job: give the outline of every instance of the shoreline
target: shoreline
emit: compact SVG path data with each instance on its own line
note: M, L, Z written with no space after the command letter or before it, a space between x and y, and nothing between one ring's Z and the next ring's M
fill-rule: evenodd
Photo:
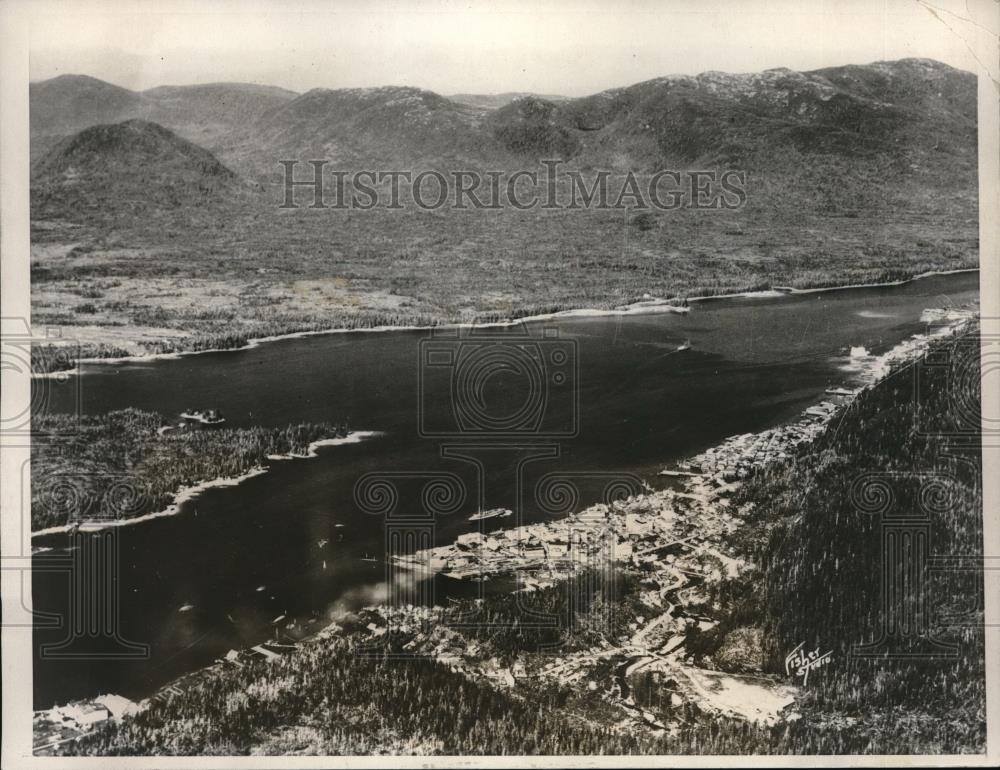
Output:
M433 575L479 582L519 575L515 587L503 590L507 594L551 588L585 569L609 559L637 570L644 576L640 597L652 611L636 618L620 636L567 653L527 673L523 655L508 669L498 668L468 649L447 644L448 634L418 634L402 648L430 657L467 677L507 688L530 679L532 686L573 685L586 679L596 683L605 704L620 708L628 724L662 730L666 725L630 696L628 676L641 669L676 678L678 698L708 713L770 726L799 718L795 703L805 686L758 670L731 671L705 664L688 654L685 628L693 620L703 632L717 627L720 620L698 609L700 587L739 578L749 565L747 554L733 548L733 536L743 528L749 507L730 507L733 495L751 475L776 463L785 463L831 428L862 394L919 361L937 342L960 335L978 319L978 306L956 311L924 310L944 324L906 338L879 355L857 354L858 368L844 373L843 387L827 388L825 395L791 419L761 431L726 437L709 448L667 465L684 473L679 484L577 509L558 520L488 532L479 529L458 536L452 544L429 548L393 560L398 570L416 572L420 580ZM381 604L364 608L375 620L367 626L372 641L392 630L420 629L442 609ZM607 660L615 673L595 675L598 660Z
M572 512L559 520L491 532L484 537L478 531L460 536L451 544L432 548L395 560L396 569L428 569L434 574L446 574L440 563L456 553L459 541L467 543L461 558L484 553L487 538L502 544L485 559L478 555L451 579L503 576L516 569L527 579L519 590L537 590L567 577L576 567L575 560L601 553L604 538L579 543L585 547L576 557L560 551L569 527L606 527L614 542L615 561L643 562L646 554L657 551L665 561L652 563L663 567L660 584L653 590L663 611L644 622L623 642L598 652L603 656L625 656L632 666L683 674L695 683L685 696L712 712L753 722L773 723L796 716L789 710L797 689L778 680L754 680L755 674L720 673L685 662L676 632L658 628L682 604L675 594L687 574L703 581L739 577L746 562L728 549L725 539L743 525L738 511L731 515L717 509L755 468L782 461L788 451L813 440L864 391L913 363L937 341L961 333L979 314L977 310L948 310L934 319L946 322L931 331L914 334L880 354L857 356L858 369L845 372L845 386L827 389L827 397L815 402L790 420L758 432L727 437L708 448L665 466L666 475L677 475L681 488L654 490L608 504L598 503ZM441 610L412 607L406 609L371 603L359 609L380 616L384 625L368 625L372 638L420 619L419 615ZM713 701L713 694L696 685L707 676L707 681L756 686L754 698L766 698L765 709L755 700L739 703ZM565 682L574 668L585 667L594 649L586 649L539 670L540 683ZM481 665L427 649L426 654L471 678L494 680ZM297 642L296 648L342 632L338 617ZM608 701L622 706L629 719L646 720L645 711L619 696ZM544 551L538 564L526 559L521 547L538 539ZM353 434L343 439L320 440L310 445L310 452L319 446L360 441ZM161 692L198 671L209 671L222 660L186 673L156 691ZM635 537L649 537L651 533L656 544L640 546ZM715 558L718 566L714 573L704 566L702 560ZM544 575L531 572L537 565L544 570ZM924 315L941 313L926 308ZM670 548L675 555L663 557Z
M561 319L673 313L687 313L691 308L671 303L675 300L649 298L616 308L577 308L490 322L443 322L439 324L409 325L392 325L349 328L339 327L300 331L248 339L246 344L236 347L182 350L165 353L151 353L132 356L80 358L78 364L105 364L109 365L164 360L174 360L193 355L251 350L263 344L307 337L354 333L374 333L460 329L480 329L508 327L519 324ZM763 290L699 296L685 298L688 303L727 299L777 299L784 296L864 289L897 287L928 278L975 272L980 272L980 267L937 271L929 271L896 281L809 288L777 287ZM86 374L78 366L71 369L54 372L31 372L32 379L60 378Z
M849 355L843 369L845 382L826 389L825 395L788 421L760 431L726 437L698 453L668 464L656 475L673 478L680 483L680 490L654 490L635 495L623 503L620 513L652 501L666 501L669 508L681 497L704 516L713 516L708 510L718 497L728 496L754 471L791 456L798 446L814 441L838 415L850 407L860 394L917 361L935 342L961 333L980 312L976 311L925 309L920 320L944 322L932 330L911 335L877 356L866 352ZM552 545L569 541L574 524L610 521L618 506L598 503L549 522L505 528L482 534L477 530L459 536L454 542L419 551L410 557L397 557L396 566L411 569L423 562L432 573L458 579L487 580L520 572L525 585L520 590L535 590L571 576L572 570L561 573L549 563ZM614 544L615 555L631 560L633 551L624 540ZM545 550L532 558L524 555L535 546Z
M236 486L247 480L267 473L269 466L259 465L236 477L218 477L180 488L174 493L172 502L162 510L130 518L90 524L79 525L81 530L89 532L138 524L164 517L178 515L183 504L195 498L206 490ZM307 454L299 454L267 455L266 460L277 461L314 458L318 456L317 448L360 443L366 439L384 435L379 431L353 431L347 436L338 438L320 439L309 444ZM67 524L31 532L31 538L70 532L75 526Z
M975 272L979 272L981 268L961 268L945 271L930 271L916 275L910 278L871 284L851 284L828 287L803 288L787 287L774 287L774 290L786 294L810 294L828 291L837 291L868 288L891 287L905 285L924 278Z
M361 443L363 440L384 435L383 431L352 431L345 437L322 439L309 443L306 454L291 453L267 455L266 459L270 461L279 461L299 459L309 459L318 457L317 448Z

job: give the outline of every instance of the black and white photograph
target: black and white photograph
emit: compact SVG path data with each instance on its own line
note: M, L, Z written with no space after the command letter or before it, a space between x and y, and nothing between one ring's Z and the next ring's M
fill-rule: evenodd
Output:
M0 0L2 395L3 767L347 767L376 758L399 767L612 766L815 764L862 766L995 765L1000 759L1000 224L1000 6L993 0L752 0L248 2Z

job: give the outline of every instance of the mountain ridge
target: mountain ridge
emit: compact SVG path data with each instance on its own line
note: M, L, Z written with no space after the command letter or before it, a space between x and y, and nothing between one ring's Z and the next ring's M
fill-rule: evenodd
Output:
M694 75L664 76L578 98L554 101L535 95L518 96L496 110L470 106L428 90L406 86L334 89L314 88L300 95L256 85L223 83L129 91L86 76L62 76L49 82L50 92L61 94L70 107L92 93L114 115L138 111L146 121L151 110L143 100L155 97L157 115L167 115L166 129L204 149L243 179L273 189L282 182L280 159L325 159L342 170L532 169L543 160L561 159L567 168L652 174L655 170L738 169L747 173L750 196L765 210L827 211L853 217L859 212L929 211L948 195L959 209L976 200L976 80L973 75L925 58L797 71L784 68L737 74L710 71ZM33 116L43 116L32 130L53 138L61 125L50 104L33 105ZM42 168L51 167L44 156L34 162ZM39 181L51 191L59 180ZM92 103L85 119L97 114ZM182 131L171 126L187 119ZM220 94L230 100L220 108Z
M272 86L249 83L214 83L176 86L164 85L140 91L131 90L85 75L66 74L29 84L29 103L32 161L36 162L62 139L92 126L115 123L134 118L159 124L187 139L214 151L224 146L228 136L237 128L298 95L294 92Z
M916 58L798 71L778 67L754 73L703 72L696 75L663 76L577 98L552 99L533 94L503 93L506 103L494 107L472 104L417 87L315 88L301 94L258 84L226 83L157 87L136 93L87 76L64 76L32 85L32 135L39 138L38 156L75 127L61 112L74 111L77 123L111 123L133 116L159 123L210 150L246 176L274 173L276 157L325 157L345 163L390 162L419 166L444 162L507 163L554 154L582 165L645 169L664 164L684 165L701 162L747 163L750 159L792 148L799 152L854 156L926 154L929 146L969 156L976 126L976 76L932 60ZM50 103L46 91L65 102L66 111Z

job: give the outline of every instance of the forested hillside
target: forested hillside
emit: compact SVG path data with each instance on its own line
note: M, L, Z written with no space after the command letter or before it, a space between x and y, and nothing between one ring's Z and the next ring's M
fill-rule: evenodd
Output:
M983 622L983 573L974 566L982 560L982 464L978 433L980 393L978 332L945 345L860 396L838 422L800 456L753 479L742 491L739 504L753 506L745 547L760 567L753 592L734 585L725 588L734 620L728 627L763 617L767 664L772 671L784 671L784 656L798 644L833 652L833 664L811 673L801 704L804 718L792 728L796 750L807 751L936 752L981 749L985 740L985 698ZM883 627L902 614L882 603L883 526L904 518L929 525L928 560L907 560L923 575L925 590L921 597L917 571L911 589L903 592L909 609L926 600L926 627L907 634L904 630L876 656L860 656L861 646L879 639ZM950 653L955 657L904 657L929 652Z
M312 442L344 435L345 428L324 423L290 425L283 429L251 428L213 428L205 430L173 425L162 415L134 408L90 416L55 414L36 415L32 424L38 438L32 445L32 530L93 520L125 519L165 509L180 489L217 478L235 478L263 465L268 455L304 454ZM57 438L46 441L48 433Z

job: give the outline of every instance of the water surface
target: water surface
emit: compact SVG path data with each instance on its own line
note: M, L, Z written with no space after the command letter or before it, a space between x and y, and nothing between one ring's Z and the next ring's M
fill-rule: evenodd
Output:
M273 342L249 349L154 361L88 365L78 384L81 410L90 414L132 406L174 417L186 408L220 408L234 426L283 426L294 422L350 419L351 427L384 434L363 443L322 449L316 459L272 463L270 471L233 488L210 490L184 505L180 514L118 529L120 626L123 638L150 645L148 660L35 659L35 707L108 691L143 698L163 683L232 649L268 638L273 618L302 619L376 600L385 566L376 560L385 553L385 518L362 511L353 498L354 485L369 473L391 473L400 499L394 517L424 516L420 493L427 478L448 472L465 491L451 513L436 515L431 537L440 544L476 527L466 519L480 506L516 508L520 521L538 521L570 503L545 497L538 485L560 473L577 489L571 503L580 507L601 498L610 484L665 483L656 473L666 464L703 449L732 434L758 430L792 418L831 386L849 382L848 352L859 345L877 354L922 329L921 310L978 299L978 273L926 278L901 286L763 298L736 298L694 303L689 314L576 317L478 333L489 336L523 334L536 341L543 387L541 417L510 446L492 446L510 437L421 435L421 429L457 425L448 377L458 364L441 363L421 381L421 356L428 354L428 331L333 334ZM532 399L532 379L501 369L483 385L489 418L509 416ZM65 615L71 588L67 572L37 572L33 578L34 609ZM36 555L36 568L66 552L67 535L50 535L33 542L54 550ZM72 410L75 384L50 386L49 409ZM482 350L484 338L436 339L456 351ZM35 628L36 644L59 642L67 630ZM435 584L438 600L456 589L456 582L440 579Z

